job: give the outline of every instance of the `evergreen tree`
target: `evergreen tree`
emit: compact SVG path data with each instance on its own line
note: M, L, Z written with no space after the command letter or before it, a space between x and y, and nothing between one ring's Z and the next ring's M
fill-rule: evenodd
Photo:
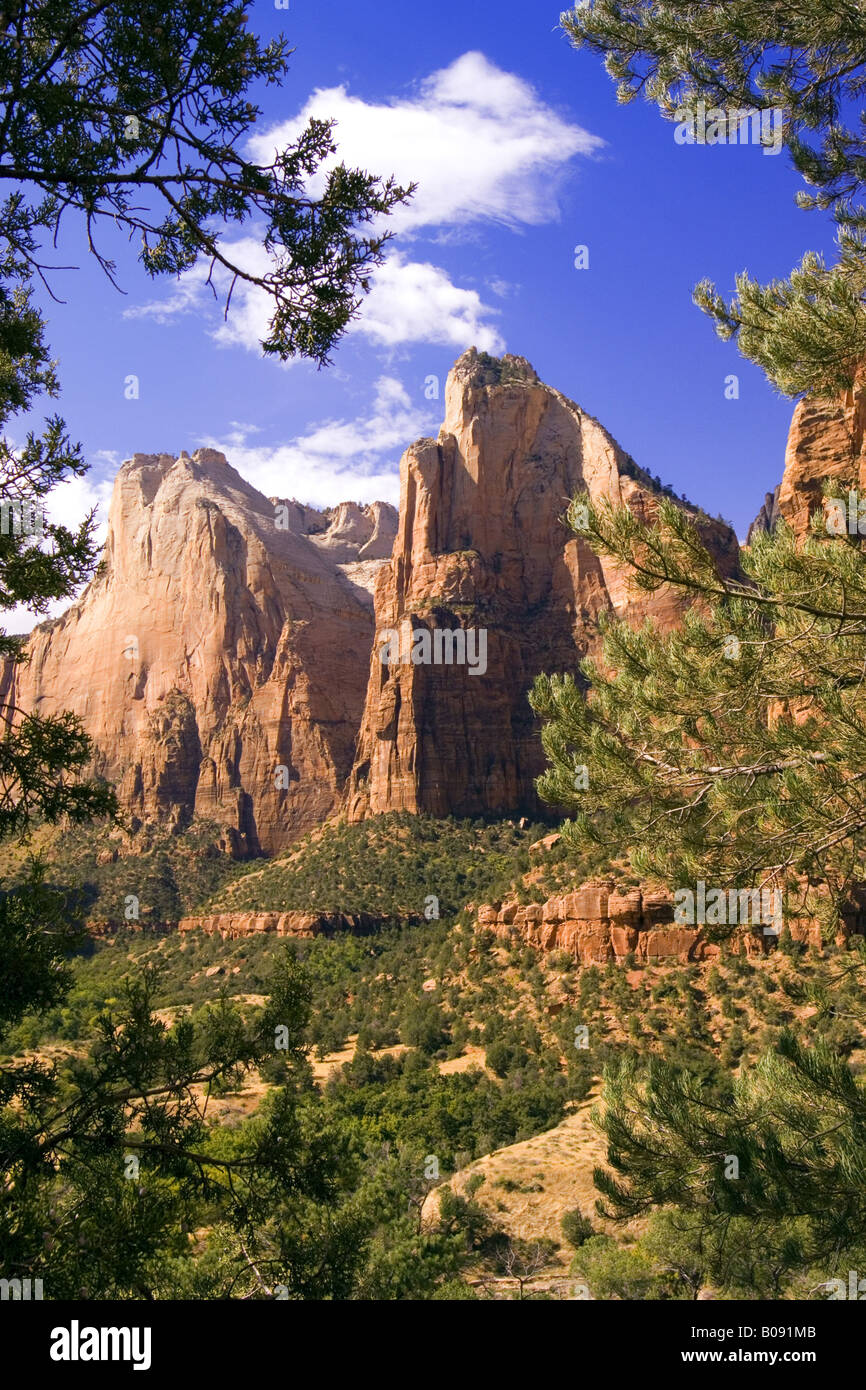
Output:
M631 567L637 589L653 593L667 586L699 599L676 630L664 633L648 622L637 631L624 621L605 624L602 660L581 663L589 693L570 675L539 676L530 699L545 721L541 737L551 765L537 784L543 797L576 813L563 832L572 845L605 844L613 855L628 845L636 872L693 888L697 879L728 889L777 888L836 925L864 876L866 700L861 676L866 655L866 559L860 538L829 533L819 507L809 536L799 541L785 525L756 539L742 557L742 575L725 575L706 546L693 516L663 497L652 520L645 522L627 509L577 499L569 512L576 528L596 549Z
M300 352L321 364L353 315L387 235L365 229L411 191L342 165L323 170L334 150L330 122L311 121L295 142L261 165L239 152L259 112L248 97L254 82L282 83L290 54L282 38L263 46L247 26L247 6L227 0L95 0L10 0L0 13L0 176L10 190L0 205L0 429L60 389L32 291L51 274L41 251L70 215L82 218L89 249L112 279L116 270L99 239L109 224L135 239L147 275L181 274L203 257L228 303L239 280L265 293L273 310L263 350L283 358ZM190 1230L204 1221L223 1232L223 1257L189 1284L190 1293L227 1296L237 1289L270 1297L280 1285L290 1296L345 1296L362 1247L351 1219L328 1215L339 1168L329 1136L305 1126L302 1093L309 988L301 969L286 959L264 1008L241 1010L227 1002L169 1027L154 1014L159 979L151 972L128 982L116 1012L103 1011L91 1051L64 1066L42 1057L6 1060L0 1072L0 1275L42 1278L46 1297L169 1297L179 1285ZM21 603L39 616L51 600L71 598L94 568L93 516L74 531L44 520L44 503L57 484L87 470L81 453L56 415L18 447L0 440L0 611ZM0 837L25 836L35 822L80 821L117 812L113 789L82 775L93 752L76 719L25 713L4 702L0 743ZM75 896L47 887L35 864L27 884L0 894L0 1039L27 1014L58 1005L69 991L69 955L81 937L82 909ZM276 1054L286 1081L260 1115L229 1141L217 1134L207 1114L208 1097ZM254 268L225 242L225 230L253 220L269 269ZM0 656L22 659L22 639L0 633ZM317 173L322 191L308 192Z
M570 517L595 548L632 567L637 587L651 593L667 585L700 599L674 632L613 622L606 625L602 660L582 662L583 683L568 675L539 676L531 696L545 722L541 735L550 765L538 784L541 795L576 812L562 833L571 845L600 844L619 856L627 845L636 872L693 889L698 878L727 890L777 886L787 911L820 916L832 935L866 877L864 773L866 625L866 566L860 537L829 533L819 507L809 536L800 540L783 524L744 551L741 576L721 573L692 516L661 498L654 521L642 521L627 510L576 498ZM714 1097L691 1066L652 1059L645 1074L631 1065L606 1075L604 1124L612 1173L595 1176L610 1214L626 1219L641 1209L671 1205L694 1213L711 1249L728 1221L740 1217L756 1222L777 1280L819 1266L830 1278L842 1253L866 1242L866 1173L860 1160L866 1111L862 1084L839 1053L784 1034L775 1050L741 1073L729 1097ZM737 1179L723 1177L724 1155L736 1158ZM589 776L574 779L581 764Z
M311 119L292 144L274 151L271 163L259 163L241 152L260 113L250 97L254 84L283 85L291 52L284 37L263 44L249 28L248 4L238 0L99 0L9 0L0 14L0 177L10 189L0 209L0 238L27 276L46 278L41 243L56 237L62 221L77 214L83 219L89 248L110 276L116 268L99 241L103 231L120 228L139 246L139 260L150 277L182 273L201 259L210 266L210 283L229 300L238 280L261 290L271 301L271 318L263 349L282 358L298 353L322 363L357 308L388 235L368 227L412 191L342 164L327 169L334 150L333 122ZM261 261L226 241L225 230L245 224L267 254ZM309 191L316 174L322 191Z
M608 1168L595 1170L599 1212L622 1221L656 1207L678 1212L703 1245L705 1279L756 1287L765 1296L777 1296L781 1279L794 1273L819 1268L829 1279L866 1245L866 1165L863 1158L866 1097L847 1064L822 1042L810 1047L787 1031L774 1051L766 1054L757 1066L744 1070L723 1097L708 1096L698 1077L655 1056L642 1068L634 1058L610 1070L605 1077L605 1111L602 1122L608 1141ZM725 1265L732 1252L724 1240L732 1224L748 1230L753 1275L735 1274Z
M642 95L656 104L667 119L681 121L701 103L724 116L729 139L742 138L734 112L780 112L783 144L808 187L796 195L801 208L831 210L838 227L839 259L828 268L820 255L809 252L787 280L761 285L744 271L736 280L736 296L728 304L708 280L695 287L695 302L712 316L722 338L736 337L742 355L757 363L784 394L832 394L851 385L866 355L866 208L859 202L866 177L866 116L860 107L866 86L866 20L858 0L772 0L760 5L741 0L715 5L695 0L593 0L563 14L562 23L574 45L602 55L622 103ZM697 141L719 133L695 121L691 131Z
M126 982L118 1006L100 1014L96 1038L85 1055L63 1066L40 1059L15 1059L0 1069L0 1265L6 1278L40 1278L47 1298L174 1297L189 1279L190 1233L205 1224L216 1230L221 1255L212 1271L207 1260L187 1295L231 1297L239 1285L252 1295L276 1297L280 1285L293 1297L345 1296L362 1249L356 1233L348 1243L340 1234L347 1218L327 1215L339 1186L340 1161L327 1131L312 1132L297 1099L310 992L302 971L287 959L273 981L268 1006L246 1013L226 1000L170 1028L154 1014L159 976L152 970ZM208 1117L209 1099L223 1087L233 1088L258 1063L274 1056L277 1036L290 1072L290 1083L273 1093L260 1115L229 1138ZM39 929L32 930L33 907L27 902L25 925L34 932L35 948L21 953L27 971L14 974L3 992L3 1025L47 1001L32 962L51 926L51 900L36 901ZM5 927L10 909L6 898L2 920Z
M789 908L823 915L832 930L864 878L866 575L860 536L834 533L820 507L805 539L781 525L744 552L740 574L725 573L707 548L699 516L661 497L652 517L575 498L568 518L594 549L631 568L637 589L650 593L669 587L696 601L678 631L607 624L602 661L582 663L582 682L558 674L537 679L531 702L545 721L543 739L550 766L538 784L542 795L576 813L564 833L573 844L629 845L634 868L680 887L699 879L724 888L779 887ZM838 226L839 258L834 266L809 252L788 279L761 286L744 271L728 304L706 280L695 289L695 301L784 394L836 397L854 386L866 360L866 209L860 202L866 171L866 49L862 5L836 0L765 5L595 0L562 16L573 43L601 54L624 102L644 94L670 119L684 121L702 101L728 122L748 108L782 111L784 145L810 189L797 195L800 207L831 210ZM786 1276L822 1267L829 1277L844 1252L863 1248L866 1224L862 1086L838 1051L783 1033L776 1049L738 1075L727 1094L708 1094L704 1080L685 1066L653 1057L644 1069L630 1061L606 1075L604 1117L610 1170L596 1173L606 1213L622 1219L652 1208L675 1208L694 1219L691 1231L721 1279L760 1288L745 1272L719 1273L728 1230L747 1231L769 1293L777 1292ZM845 496L844 475L832 491Z

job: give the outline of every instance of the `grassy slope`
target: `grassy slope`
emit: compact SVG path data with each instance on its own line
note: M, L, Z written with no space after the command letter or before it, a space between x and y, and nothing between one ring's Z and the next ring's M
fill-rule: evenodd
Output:
M364 911L396 919L424 914L428 899L435 898L439 917L455 916L468 901L480 902L508 888L529 865L528 846L546 831L542 824L521 828L510 820L489 823L392 813L354 825L331 821L290 851L270 861L249 866L219 888L204 906L207 911L281 910Z

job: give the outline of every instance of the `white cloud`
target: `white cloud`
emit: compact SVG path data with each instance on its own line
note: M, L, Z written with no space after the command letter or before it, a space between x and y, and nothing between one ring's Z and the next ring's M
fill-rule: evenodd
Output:
M456 286L445 271L430 263L410 261L395 251L371 277L371 287L358 317L347 331L388 349L417 342L448 346L461 350L473 345L490 352L503 352L505 344L501 335L487 320L497 311L485 305L477 291ZM228 320L222 317L210 336L221 346L238 345L257 352L267 332L272 306L269 296L258 288L239 281L235 285ZM175 296L124 311L127 318L149 317L162 324L183 313L205 310L214 298L206 284L207 268L196 266L182 277ZM260 243L249 237L228 245L227 251L246 269L264 256ZM213 276L219 291L227 288L227 274L221 270Z
M123 311L123 318L152 318L156 323L165 324L187 313L200 312L204 303L208 270L205 261L201 261L190 270L182 274L173 282L170 292L162 299L149 302L143 305L133 305ZM213 294L209 292L209 298L213 303Z
M215 265L211 271L210 263L202 260L175 280L166 297L126 309L123 317L131 319L149 318L162 325L189 313L216 315L218 325L211 330L211 337L220 345L239 345L259 353L261 340L266 336L273 303L265 292L240 279L236 281L232 294L229 318L225 318L223 311L232 276L222 265ZM223 243L223 251L243 272L263 276L274 267L260 240L252 235Z
M209 438L200 441L224 452L232 465L266 496L293 497L305 504L319 507L332 506L347 499L365 503L380 499L397 505L399 498L398 460L408 442L438 425L430 411L414 405L400 380L385 375L377 380L368 413L352 420L326 420L284 445L247 445L236 429L227 439Z
M499 332L485 321L494 311L484 305L478 293L455 286L443 270L429 263L409 262L398 252L386 261L373 278L370 292L364 304L363 314L349 330L386 347L421 342L451 346L461 351L472 345L493 353L504 352L505 343Z
M393 174L401 184L419 184L411 203L395 209L386 225L401 232L490 220L513 226L540 224L558 217L558 183L574 155L590 155L602 149L602 140L562 117L542 101L529 82L494 65L481 52L469 52L422 81L415 96L375 104L350 95L344 86L316 90L300 114L253 138L249 149L258 162L270 163L276 150L293 141L310 118L335 118L337 154L324 169L341 161L385 176Z
M92 464L108 466L111 476L97 478L93 470L82 476L71 476L57 486L46 500L47 518L55 524L61 524L72 530L82 522L90 510L97 508L96 526L93 533L100 545L104 541L107 528L107 515L113 489L114 473L120 465L120 460L115 451L100 451L91 457Z
M311 194L319 192L326 171L339 161L419 186L410 204L396 208L382 224L410 238L423 234L429 240L447 244L490 222L513 227L538 225L559 218L559 187L574 156L598 152L604 143L545 104L528 82L495 66L481 52L470 52L423 80L411 97L376 103L352 96L344 86L316 90L299 114L251 139L250 154L261 163L270 163L276 151L293 141L311 118L335 118L337 151L310 183ZM350 331L388 349L411 343L447 345L461 350L473 344L493 353L504 351L505 341L490 321L494 311L474 289L460 287L443 268L393 252L371 278L371 288ZM239 345L256 352L266 333L272 306L267 294L238 280L227 320L220 314L229 280L223 267L214 267L213 280L218 300L206 283L210 267L203 262L179 278L166 298L126 310L125 317L147 317L164 324L186 313L220 313L213 337L219 345ZM223 246L228 255L245 270L263 275L272 267L260 240L250 234Z

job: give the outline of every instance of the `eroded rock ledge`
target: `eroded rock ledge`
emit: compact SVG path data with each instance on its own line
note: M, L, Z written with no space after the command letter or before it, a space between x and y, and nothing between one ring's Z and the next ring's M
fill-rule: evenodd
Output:
M201 916L192 916L181 919L177 927L181 933L196 930L219 935L224 939L235 939L267 933L282 937L309 938L334 935L342 933L365 935L378 931L385 923L385 918L367 913L316 913L297 911L232 912Z
M720 954L720 945L707 939L704 927L680 925L674 921L674 897L665 889L618 890L613 881L590 880L573 891L540 903L522 904L510 896L497 903L483 906L477 911L476 928L491 930L501 940L520 940L543 951L566 950L583 964L600 964L623 960L630 952L640 962L675 958L684 961L712 959ZM762 927L738 926L726 944L728 949L748 955L766 954L776 946L777 937L764 934ZM792 938L820 946L820 927L812 921L795 921L789 924ZM860 930L859 917L850 922L850 930Z

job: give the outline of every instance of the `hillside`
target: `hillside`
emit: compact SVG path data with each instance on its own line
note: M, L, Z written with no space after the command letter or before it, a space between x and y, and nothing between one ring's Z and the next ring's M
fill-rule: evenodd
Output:
M209 1110L211 1142L220 1144L266 1113L282 1083L298 1087L306 1123L337 1136L352 1161L342 1180L334 1211L348 1214L380 1194L364 1221L363 1258L356 1271L356 1297L518 1297L557 1297L614 1297L638 1278L661 1290L665 1277L644 1248L646 1225L616 1227L597 1217L591 1170L605 1155L589 1118L603 1068L628 1055L666 1057L700 1077L706 1095L723 1098L736 1075L791 1026L810 1037L827 1039L862 1073L866 1038L845 1005L856 997L856 982L837 979L846 954L787 943L767 960L754 961L726 952L713 964L582 967L565 951L544 954L477 929L461 907L525 865L535 827L466 825L398 814L358 826L332 825L274 863L239 866L210 900L223 906L272 894L281 901L351 902L396 918L438 886L441 916L417 925L385 927L373 937L283 943L264 937L228 942L196 932L157 935L123 930L91 942L74 963L74 989L62 1006L24 1020L4 1041L6 1056L50 1058L68 1078L98 1035L101 1014L122 1002L126 981L155 968L153 1004L162 1026L172 1030L229 1000L254 1013L268 992L272 969L286 950L305 967L310 988L309 1065L298 1077L277 1054L259 1072L215 1088ZM196 1239L171 1274L172 1290L207 1298L220 1280L220 1237L202 1214ZM834 1009L816 1012L808 992L831 989ZM182 840L171 855L177 882L187 847ZM652 1296L689 1297L683 1288ZM622 1269L610 1252L622 1250Z

